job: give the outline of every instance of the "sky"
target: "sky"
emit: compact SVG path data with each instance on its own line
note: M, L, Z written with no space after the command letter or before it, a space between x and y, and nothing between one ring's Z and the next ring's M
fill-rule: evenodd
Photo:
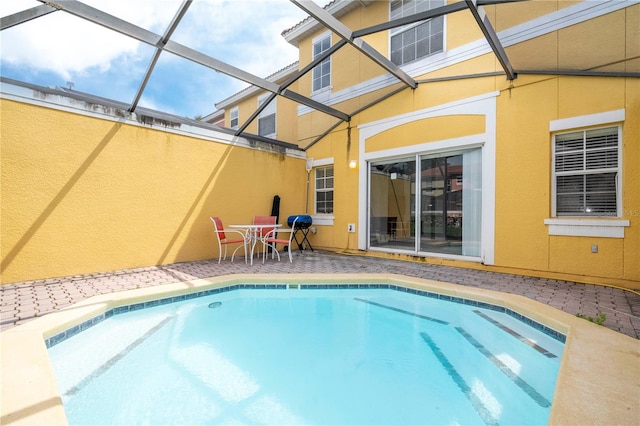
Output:
M155 49L150 46L62 11L58 11L10 28L0 32L0 76L48 87L71 87L75 90L128 103L132 102L148 67ZM171 38L176 42L263 78L298 60L298 51L281 36L282 31L295 25L308 15L289 0L194 0ZM205 116L215 111L215 104L246 87L245 83L163 51L138 105L160 111L190 118ZM84 3L162 36L180 5L182 0L83 0ZM4 17L43 4L34 0L1 0L0 5L0 16ZM321 6L327 1L317 1Z

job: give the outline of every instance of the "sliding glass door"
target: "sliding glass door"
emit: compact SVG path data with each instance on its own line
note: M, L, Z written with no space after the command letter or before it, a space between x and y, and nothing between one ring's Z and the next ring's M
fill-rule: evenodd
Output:
M420 216L421 226L420 251L456 254L461 254L462 236L462 198L461 194L462 180L462 160L460 155L448 157L426 158L421 159L422 176L421 185L421 209Z
M449 153L425 154L399 159L371 163L369 178L370 185L369 234L370 247L383 249L408 250L418 253L433 253L480 257L482 199L481 148Z
M385 162L377 162L372 164L370 170L369 237L370 247L405 249L415 252L415 200L416 156Z

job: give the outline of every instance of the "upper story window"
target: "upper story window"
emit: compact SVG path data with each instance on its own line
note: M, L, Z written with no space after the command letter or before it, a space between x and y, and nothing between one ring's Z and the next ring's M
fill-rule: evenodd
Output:
M553 139L553 185L555 193L554 216L619 216L619 204L620 190L619 186L620 158L620 126L614 126L556 134Z
M276 134L276 98L259 114L258 119L258 134L262 136L268 137L275 138ZM259 107L269 98L270 94L268 93L261 95L258 99L258 105Z
M390 51L391 61L397 65L402 65L444 50L444 16L434 18L391 30ZM390 4L390 19L392 20L422 12L445 5L445 0L392 0Z
M313 69L312 78L312 88L313 92L321 90L330 86L331 72L331 57L329 56ZM313 42L313 58L314 60L324 52L330 48L331 42L331 35L328 34Z
M329 214L333 213L334 187L334 167L332 166L320 167L315 168L315 190L316 194L315 211L316 214Z
M230 110L230 128L234 129L238 129L239 125L239 111L238 107L235 107Z

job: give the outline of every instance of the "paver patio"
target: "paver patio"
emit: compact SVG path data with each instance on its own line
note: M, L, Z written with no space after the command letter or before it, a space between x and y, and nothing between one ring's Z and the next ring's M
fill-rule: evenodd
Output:
M293 263L289 263L285 256L281 262L269 259L263 265L258 259L251 265L246 264L240 259L232 263L228 260L218 264L216 259L114 271L8 284L0 287L0 322L2 331L63 308L91 296L123 290L154 286L173 282L231 274L317 273L322 274L345 273L398 274L521 295L546 304L569 313L595 317L601 313L606 315L604 326L640 340L640 293L599 285L588 285L566 281L522 276L406 261L317 251L296 252Z

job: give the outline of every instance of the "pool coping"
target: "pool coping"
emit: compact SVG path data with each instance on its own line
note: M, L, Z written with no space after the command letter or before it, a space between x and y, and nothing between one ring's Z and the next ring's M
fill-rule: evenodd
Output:
M325 284L329 286L343 284L390 284L411 289L475 300L509 309L567 336L548 424L636 424L640 413L640 341L522 296L393 274L235 274L180 282L95 296L1 333L0 424L68 424L48 356L45 340L122 306L138 304L153 300L170 298L238 284Z

